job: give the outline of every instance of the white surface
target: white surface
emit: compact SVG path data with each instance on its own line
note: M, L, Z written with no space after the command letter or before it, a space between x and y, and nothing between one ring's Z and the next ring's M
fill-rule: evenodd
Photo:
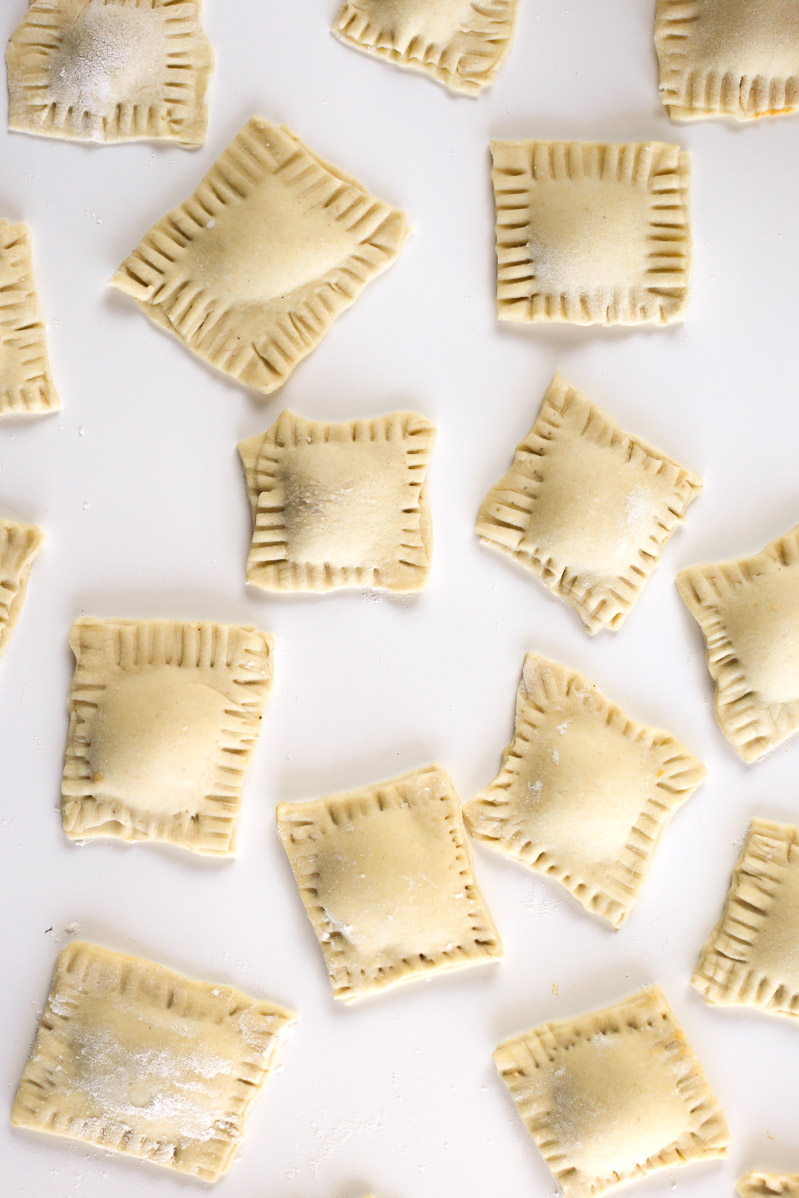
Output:
M208 142L198 154L144 145L93 149L0 132L0 214L32 222L36 271L64 413L0 428L0 512L41 524L47 533L21 622L0 667L0 944L0 1083L7 1112L68 925L77 920L83 936L287 1003L301 1013L276 1075L257 1104L240 1158L217 1191L226 1198L474 1198L548 1198L556 1188L494 1073L490 1052L500 1037L612 1001L655 979L662 983L720 1098L733 1134L729 1164L672 1170L631 1192L652 1198L732 1195L734 1177L755 1164L799 1169L795 1106L799 1029L780 1019L710 1010L688 985L692 966L726 895L732 865L752 814L796 820L798 744L749 769L739 763L715 726L700 634L678 600L673 576L684 564L755 551L799 520L794 318L799 251L796 205L798 119L743 128L671 125L659 105L652 37L653 0L574 0L566 6L523 0L515 45L493 90L477 101L453 98L432 82L343 48L328 33L336 1L207 0L206 24L218 57ZM505 963L403 988L351 1009L334 1009L320 955L274 831L274 805L368 783L438 758L449 768L464 800L493 777L510 730L523 653L531 647L581 669L637 718L668 728L706 761L712 776L667 829L640 903L618 936L584 913L559 886L478 848L478 873L505 942ZM211 372L103 284L153 221L183 199L252 112L288 122L312 147L409 212L417 230L397 266L371 286L278 395L266 402ZM259 622L277 639L277 679L245 790L238 861L221 865L147 846L67 845L57 812L70 668L68 625L81 613ZM684 329L647 332L500 329L495 318L489 137L528 136L676 140L693 150L695 255L692 307ZM479 503L530 426L555 366L624 424L703 475L707 485L622 631L589 640L571 609L477 543L472 527ZM251 527L235 442L267 427L285 405L309 416L342 420L402 405L415 407L440 425L431 481L436 563L429 591L411 602L351 594L284 602L244 591L243 571ZM151 1167L9 1128L0 1115L1 1191L14 1198L177 1198L198 1186ZM0 40L7 40L27 4L6 0L0 11Z

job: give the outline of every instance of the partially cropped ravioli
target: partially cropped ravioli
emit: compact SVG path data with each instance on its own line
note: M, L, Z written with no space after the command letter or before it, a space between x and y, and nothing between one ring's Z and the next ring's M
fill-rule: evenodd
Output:
M513 33L518 0L344 0L334 23L333 32L344 42L368 53L385 58L401 66L424 72L456 92L475 94L491 83L509 48Z
M708 668L716 685L715 712L722 732L745 762L755 761L799 731L799 525L752 557L695 566L678 573L677 586L689 611L697 621L705 638Z
M17 1127L62 1136L143 1160L212 1183L227 1171L245 1134L249 1110L272 1070L284 1032L296 1017L289 1011L226 986L197 981L155 963L75 940L60 953L30 1059L24 1071L11 1112L12 1123Z
M289 130L253 116L216 163L191 197L156 224L122 265L111 284L131 296L154 322L174 334L202 359L245 384L267 394L281 386L301 360L317 347L339 314L354 303L365 287L396 260L407 235L405 214L376 199L353 178L319 158Z
M76 660L69 700L70 724L62 785L62 813L65 832L73 840L110 836L129 841L165 841L205 854L233 854L243 780L258 735L264 703L272 682L272 640L252 627L156 620L102 620L82 618L73 625L70 641Z
M705 767L669 734L634 722L581 674L529 652L517 694L515 736L504 752L502 768L496 779L463 808L467 825L476 837L510 857L561 882L586 909L619 928L637 900L666 823L706 777Z
M340 423L308 421L286 410L266 433L241 442L239 448L253 514L253 537L247 564L247 582L270 591L325 591L342 588L365 587L401 592L419 591L426 585L433 543L426 491L426 476L435 436L435 426L412 412L395 412L375 419Z
M201 0L34 0L8 46L9 129L48 137L104 143L138 140L174 140L189 148L203 144L207 127L206 95L213 67L213 53L201 24Z
M43 541L43 535L38 527L0 519L0 654L4 650L21 612L33 563L41 548Z
M475 878L469 842L465 832L459 799L445 770L433 765L364 789L309 802L279 804L277 811L278 831L296 879L303 902L323 952L335 998L350 1002L421 976L485 962L503 956L499 936Z
M790 1175L769 1173L754 1170L745 1176L738 1182L737 1191L741 1198L799 1198L799 1174Z
M740 858L735 868L725 909L703 950L692 980L694 986L710 1004L757 1007L769 1013L799 1017L799 828L755 818L752 823Z
M625 432L617 422L557 374L547 391L534 427L518 446L512 468L489 492L480 510L476 530L482 542L519 562L555 595L574 607L590 634L620 627L658 563L666 542L685 517L686 510L703 485L701 479L642 440Z
M678 121L725 117L743 121L792 113L799 107L799 7L794 0L658 0L655 31L655 42L660 65L660 94L671 118Z
M548 1023L501 1044L494 1054L495 1064L543 1158L567 1198L596 1198L658 1170L725 1156L729 1139L727 1124L707 1080L659 986L652 986L609 1008L579 1018Z
M51 412L60 408L60 402L52 380L47 352L45 328L40 312L34 283L30 234L26 223L13 224L0 219L0 378L0 417L33 415Z
M687 305L691 244L689 217L690 156L678 146L659 143L616 144L527 140L492 142L493 169L492 174L496 208L497 308L499 319L527 323L550 322L611 325L666 324L683 319Z

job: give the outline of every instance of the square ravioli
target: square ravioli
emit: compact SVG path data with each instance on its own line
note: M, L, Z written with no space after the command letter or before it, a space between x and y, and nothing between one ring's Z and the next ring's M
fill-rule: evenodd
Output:
M201 25L201 0L34 0L12 37L7 52L10 130L54 138L105 143L138 140L174 140L189 148L203 145L207 127L206 96L213 68L213 52Z
M427 974L482 963L502 956L501 941L474 875L471 851L464 828L459 799L446 772L440 766L432 765L365 789L308 802L278 804L277 827L307 912L321 946L335 998L349 1002Z
M43 535L38 527L0 519L0 654L5 649L12 631L18 620L22 608L33 563L43 544Z
M724 1116L701 1068L659 986L652 986L613 1006L576 1019L549 1023L502 1043L494 1055L496 1066L543 1158L567 1198L594 1198L661 1169L726 1156L729 1134Z
M489 492L480 510L476 530L482 542L512 558L575 609L591 635L603 629L617 629L629 613L658 562L666 542L685 517L686 510L701 489L702 480L637 437L628 434L610 416L556 374L546 393L534 427L518 446L512 468Z
M660 143L614 144L527 140L492 142L492 178L496 204L497 308L499 319L526 323L563 322L582 324L664 324L683 319L687 304L691 245L689 222L689 156L677 146Z
M249 997L230 987L200 982L152 962L75 941L59 954L49 995L30 1058L22 1076L11 1113L13 1126L62 1136L149 1161L212 1183L227 1171L244 1136L249 1111L274 1064L284 1031L297 1017L277 1005Z
M238 445L253 516L253 532L246 573L248 583L270 591L327 591L344 588L365 587L401 592L419 591L427 584L432 546L432 532L426 492L426 476L435 437L435 427L416 413L396 412L371 420L331 423L306 420L286 410L266 433L245 440Z
M363 51L389 60L400 66L424 72L456 92L474 94L491 83L509 48L513 34L518 0L343 0L332 31L343 42Z
M749 1173L738 1181L737 1192L741 1198L799 1198L799 1174L789 1175L781 1175L756 1171Z
M799 1016L799 828L755 818L735 868L724 912L703 949L692 980L694 986L710 1005L757 1007L767 1012L794 1017Z
M721 731L744 761L752 763L799 731L799 525L752 557L696 566L682 571L677 576L678 591L705 638L708 669L715 684L715 712Z
M502 767L496 779L464 807L464 818L474 837L537 871L555 878L588 910L619 928L636 902L666 823L706 777L706 768L668 733L646 727L632 720L582 675L534 653L527 654L517 695L514 739L504 750Z
M111 836L127 841L163 841L204 854L231 855L234 851L243 780L258 734L265 700L272 683L272 639L254 627L155 620L82 619L73 625L69 639L76 661L69 699L70 723L62 784L63 829L71 840Z
M799 103L799 7L791 0L657 0L655 42L660 68L660 96L672 120L685 121L726 116L741 121L793 113Z
M133 298L152 321L176 336L205 362L267 395L283 384L299 362L317 347L339 314L352 305L366 286L396 260L408 233L405 214L376 199L356 180L318 157L289 130L253 116L211 169L191 198L156 223L110 282Z
M30 234L25 222L14 224L0 219L0 293L4 297L0 309L0 417L12 415L31 415L50 412L60 408L60 402L52 380L47 351L45 327L40 312L34 284Z

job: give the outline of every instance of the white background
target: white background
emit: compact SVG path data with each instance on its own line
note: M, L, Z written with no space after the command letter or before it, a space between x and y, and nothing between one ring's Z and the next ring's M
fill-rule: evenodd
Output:
M747 126L670 124L658 101L652 0L521 0L516 42L492 91L475 102L341 46L328 34L336 0L206 0L206 24L217 54L208 142L199 153L146 145L94 148L0 133L0 214L32 224L36 274L64 413L0 427L0 512L42 525L48 542L35 566L22 619L0 666L0 1088L8 1111L67 927L76 920L84 937L291 1005L302 1016L254 1113L240 1158L217 1190L227 1198L486 1198L550 1198L556 1188L494 1072L490 1052L501 1037L613 1001L655 979L663 985L727 1113L733 1138L729 1163L673 1170L637 1188L642 1197L732 1195L735 1178L752 1165L799 1169L796 1123L799 1029L779 1018L709 1009L688 983L699 950L719 913L750 817L797 819L796 744L749 768L741 765L715 726L700 634L676 596L675 571L694 562L751 553L799 521L796 301L799 250L796 204L798 119ZM349 1009L334 1008L321 958L274 830L274 805L360 786L439 758L466 800L493 777L511 731L515 691L525 650L536 649L583 671L633 716L670 730L707 762L711 778L669 825L638 906L618 935L588 915L557 885L478 847L478 874L505 942L505 962L406 987ZM416 230L398 264L369 288L276 397L266 400L213 373L103 284L153 221L184 198L253 111L290 124L314 149L408 212ZM156 847L66 843L57 811L71 661L66 639L71 620L80 615L203 618L262 624L276 639L276 683L245 789L238 860L220 865ZM493 211L487 146L491 136L678 141L692 150L695 249L691 307L685 327L660 332L498 327L494 311ZM629 428L703 475L707 484L622 631L589 640L573 612L521 571L480 547L472 530L478 505L531 425L555 366ZM436 562L428 591L409 601L352 593L284 601L244 590L250 520L235 443L268 427L284 405L310 417L340 420L412 406L440 426L431 479ZM19 1198L178 1198L199 1188L162 1170L11 1128L0 1115L1 1192ZM2 0L0 38L4 43L27 8L24 0Z

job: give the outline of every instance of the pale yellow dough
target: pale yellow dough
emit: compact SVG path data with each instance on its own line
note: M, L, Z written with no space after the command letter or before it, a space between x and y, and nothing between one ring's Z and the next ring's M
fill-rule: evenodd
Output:
M300 361L318 345L338 315L355 301L367 284L396 260L408 233L405 215L374 198L354 179L319 158L290 131L253 116L213 167L192 197L156 224L110 282L133 298L153 321L176 336L204 361L267 395L282 385Z
M5 649L21 612L33 563L41 548L44 540L41 530L35 526L0 519L0 654Z
M277 810L278 831L296 879L303 902L323 952L335 998L349 1002L427 974L485 962L503 956L500 938L475 879L471 851L463 824L460 803L447 773L436 764L362 790L304 803L281 803Z
M737 1191L741 1198L799 1198L799 1174L789 1175L781 1175L756 1171L749 1173L738 1182Z
M575 1019L549 1023L501 1044L493 1057L501 1077L511 1094L526 1127L566 1198L593 1198L663 1169L725 1156L729 1138L726 1122L702 1069L658 986L652 986L609 1008Z
M165 841L204 854L231 855L234 851L244 775L257 738L265 700L272 683L272 639L252 627L150 620L98 620L85 617L74 624L69 640L77 661L69 698L70 724L62 784L62 813L65 832L73 840L110 836L129 841Z
M659 561L667 540L683 520L688 507L701 488L702 480L637 437L627 434L616 421L557 374L549 387L532 430L518 446L512 468L489 492L480 510L476 530L483 543L513 558L576 610L590 634L620 627Z
M710 1004L756 1007L768 1012L794 1017L799 1016L799 828L755 818L752 823L740 858L735 868L725 909L703 950L692 980L694 986Z
M426 476L435 437L435 426L412 412L396 412L371 420L331 423L306 420L286 410L266 433L242 441L239 446L253 518L253 536L247 563L247 582L269 591L326 591L343 588L366 587L401 592L418 591L426 585L430 564L432 533L426 491Z
M456 92L474 95L492 82L509 48L513 34L518 0L344 0L333 25L333 33L343 42L363 51L389 60L400 66L422 71Z
M743 121L792 113L799 105L799 7L794 0L657 0L655 43L660 65L660 95L672 120L680 121L725 117Z
M615 144L527 140L492 142L492 177L496 204L497 308L499 319L520 322L566 322L580 324L664 324L683 319L687 304L691 245L689 222L690 157L677 146L658 143Z
M716 685L715 710L722 733L746 762L755 761L799 731L799 525L752 557L696 566L679 572L677 579L678 590L705 637L708 669Z
M491 847L562 883L585 908L619 928L637 900L665 825L707 776L704 766L669 734L636 723L579 673L532 653L527 654L517 695L515 736L504 752L501 771L495 780L463 808L469 831Z
M26 223L13 224L0 219L0 417L32 415L51 412L60 408L60 402L52 380L47 352L45 328L40 312L34 285L30 234Z
M106 143L136 140L174 140L189 148L203 144L207 127L206 95L213 68L213 52L201 24L201 0L34 0L11 40L7 52L10 130L56 138Z
M12 1108L11 1119L14 1126L59 1135L146 1160L211 1183L227 1171L245 1134L248 1112L272 1068L284 1031L297 1017L277 1005L249 997L228 986L199 982L155 963L76 941L69 944L58 957L49 998Z

